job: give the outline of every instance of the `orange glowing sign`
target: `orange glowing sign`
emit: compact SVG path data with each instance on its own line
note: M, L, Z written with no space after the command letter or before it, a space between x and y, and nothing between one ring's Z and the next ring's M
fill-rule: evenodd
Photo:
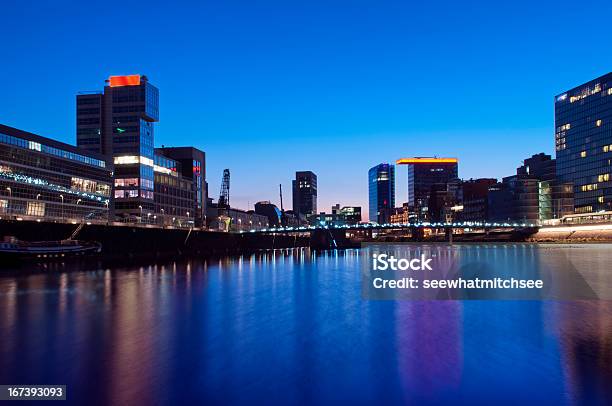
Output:
M416 158L401 158L396 161L396 165L409 164L428 164L449 163L458 163L458 158L444 158L418 157Z
M131 86L135 86L140 85L141 78L140 75L125 75L123 76L111 76L109 79L110 87Z

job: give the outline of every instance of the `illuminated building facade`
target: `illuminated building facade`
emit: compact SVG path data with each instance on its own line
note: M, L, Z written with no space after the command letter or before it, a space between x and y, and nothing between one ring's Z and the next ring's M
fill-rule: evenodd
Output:
M420 157L415 158L403 158L396 161L397 165L406 165L408 169L408 204L414 212L417 219L421 221L429 220L431 216L429 209L430 196L438 190L443 190L451 179L456 179L458 176L458 159L454 158Z
M292 181L293 211L299 217L303 216L305 217L317 214L317 175L310 171L298 171L296 174L296 179Z
M573 183L576 213L587 213L612 209L612 72L567 91L555 97L555 124L556 170L560 181Z
M0 124L0 216L3 217L72 222L91 221L108 221L112 178L112 165L108 165L103 156L78 149L72 146Z
M382 163L369 169L368 174L369 204L369 221L381 224L389 223L391 215L395 205L395 169L392 164Z
M146 76L136 75L127 76L111 76L106 82L103 93L77 94L77 146L84 150L98 152L106 156L109 163L113 162L115 170L113 198L115 215L122 217L142 217L144 213L151 213L155 211L154 194L154 124L159 118L159 90L149 83Z
M156 224L176 226L193 226L195 222L194 204L195 200L193 186L193 181L185 176L180 162L157 153L154 155L154 202L155 206L153 212L143 212L141 221ZM191 169L190 165L187 169L187 172Z
M190 213L190 217L196 226L200 226L205 224L206 203L207 203L205 152L193 147L163 147L155 149L155 154L168 158L174 161L178 164L178 171L184 182L189 182L191 189L191 193L192 199L190 205L191 207L187 209ZM155 167L156 176L159 172L159 168Z

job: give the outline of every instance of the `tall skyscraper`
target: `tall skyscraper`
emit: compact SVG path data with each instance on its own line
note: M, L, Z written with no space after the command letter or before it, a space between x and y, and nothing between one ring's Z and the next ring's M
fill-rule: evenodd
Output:
M368 173L369 197L369 221L381 224L389 223L391 214L395 204L395 169L393 165L386 163L382 163L371 168Z
M408 204L410 208L415 214L418 220L428 220L431 216L429 212L429 201L432 191L444 188L448 181L458 177L458 159L454 158L420 157L414 158L401 158L396 161L396 165L407 165L408 169Z
M557 176L561 182L572 182L574 186L575 212L586 213L612 209L612 72L567 91L555 97L555 135Z
M296 174L296 179L292 181L293 197L293 210L296 215L308 216L317 214L317 177L312 171L298 171Z
M142 216L143 212L154 212L154 124L159 118L159 90L150 84L146 76L136 75L112 76L106 81L103 93L77 94L77 147L104 154L114 165L114 206L115 214L121 216Z

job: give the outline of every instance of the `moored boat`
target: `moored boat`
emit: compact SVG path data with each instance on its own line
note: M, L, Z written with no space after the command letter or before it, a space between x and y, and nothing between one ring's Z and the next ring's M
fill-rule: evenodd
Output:
M22 241L12 237L5 237L0 244L0 257L2 260L17 259L38 259L42 260L49 259L60 259L69 257L82 256L101 252L101 244L97 242L75 240L71 239L56 241L46 241L32 242Z

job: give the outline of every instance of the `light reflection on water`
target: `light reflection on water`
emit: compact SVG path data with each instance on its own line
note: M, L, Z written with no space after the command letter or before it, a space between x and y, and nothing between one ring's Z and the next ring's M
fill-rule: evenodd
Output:
M149 404L201 402L211 403L334 403L350 401L358 403L452 402L457 403L523 402L548 404L571 403L609 403L612 399L612 304L608 301L423 301L362 301L360 287L360 258L358 250L315 253L301 249L206 261L186 260L139 266L65 265L48 272L0 276L0 384L67 384L70 400L95 404ZM495 255L498 260L529 264L542 248L500 245L481 255ZM600 245L572 251L572 260L583 258L604 269L611 247Z

